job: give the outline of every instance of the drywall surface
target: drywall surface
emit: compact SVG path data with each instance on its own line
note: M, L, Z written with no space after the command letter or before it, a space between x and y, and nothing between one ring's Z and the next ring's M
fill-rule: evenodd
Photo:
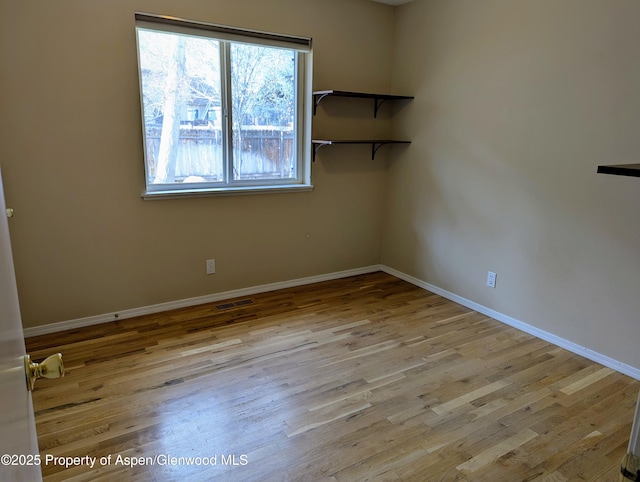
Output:
M24 326L29 327L259 285L341 271L379 263L383 207L387 170L383 159L367 163L368 151L348 150L333 159L328 153L312 166L312 192L144 201L141 196L144 185L143 151L134 16L135 10L213 23L313 38L314 89L386 91L390 88L393 27L393 7L362 0L199 0L39 1L0 3L0 112L0 159L4 176L7 204L16 211L10 225ZM346 108L336 125L344 130L377 129L369 118L362 124L359 104ZM317 129L332 127L331 113L319 108ZM216 275L205 275L205 259L216 259Z
M640 4L634 1L565 0L508 1L504 0L417 0L396 10L396 36L392 90L416 95L415 100L395 113L393 134L413 141L392 163L383 237L383 264L536 327L636 367L640 367L640 179L596 174L597 165L640 161L640 95L640 63L638 59ZM497 272L496 289L486 287L487 271Z

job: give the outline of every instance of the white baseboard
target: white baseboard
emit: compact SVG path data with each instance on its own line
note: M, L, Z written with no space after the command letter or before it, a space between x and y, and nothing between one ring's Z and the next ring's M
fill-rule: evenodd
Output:
M347 270L234 290L125 310L23 329L25 338L47 334L138 316L187 307L287 288L374 272L382 271L490 317L522 331L631 377L640 381L640 369L626 364L513 318L399 271L384 265L373 265L365 267Z
M640 369L626 364L548 332L540 329L491 309L455 294L389 267L382 265L381 270L389 274L462 305L536 337L607 367L640 381Z
M35 327L31 327L23 329L25 338L47 334L119 320L181 308L219 301L232 298L245 296L314 283L374 272L382 270L380 264L364 267L280 282L233 290L196 297L157 304L148 306L65 321Z

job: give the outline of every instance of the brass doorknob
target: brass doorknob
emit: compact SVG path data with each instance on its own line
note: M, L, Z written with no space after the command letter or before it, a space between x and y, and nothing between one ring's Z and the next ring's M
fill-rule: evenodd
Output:
M65 372L61 352L47 357L42 363L35 363L31 361L30 355L25 355L24 359L27 384L29 391L33 390L36 380L40 378L47 378L52 379L64 377Z

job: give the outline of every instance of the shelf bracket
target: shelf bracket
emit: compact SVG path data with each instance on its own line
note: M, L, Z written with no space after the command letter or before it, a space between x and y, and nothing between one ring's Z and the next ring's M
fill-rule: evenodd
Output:
M316 158L316 154L318 150L322 147L326 145L331 145L327 143L320 143L322 144L317 144L313 146L312 162L315 162Z
M315 116L317 111L317 107L320 102L326 97L332 94L328 93L325 93L323 94L313 94L314 102L313 111L313 115Z
M379 149L381 147L386 144L388 143L386 142L372 142L372 155L371 159L374 160L375 160L375 155Z
M379 109L381 106L387 99L383 98L379 98L378 97L374 98L374 118L377 118L377 114Z

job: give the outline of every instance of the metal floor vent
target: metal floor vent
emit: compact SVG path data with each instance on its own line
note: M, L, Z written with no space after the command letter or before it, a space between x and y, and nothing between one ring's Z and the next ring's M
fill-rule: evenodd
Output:
M238 301L225 303L221 304L215 306L216 310L220 311L253 304L255 302L251 299L244 299Z

